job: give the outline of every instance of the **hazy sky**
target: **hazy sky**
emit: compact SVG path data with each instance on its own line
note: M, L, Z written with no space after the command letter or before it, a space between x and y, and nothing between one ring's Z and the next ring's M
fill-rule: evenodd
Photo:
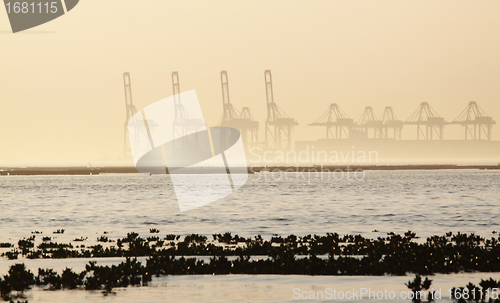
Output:
M212 125L218 122L222 111L219 71L228 70L231 99L237 108L249 106L255 118L261 122L261 139L266 114L263 70L272 69L275 100L284 111L300 123L293 136L298 140L317 139L324 136L324 129L307 126L323 113L330 103L338 103L351 118L359 119L365 106L371 105L379 116L386 105L392 105L401 120L408 118L422 101L427 101L445 120L453 120L471 100L477 101L487 113L500 122L500 1L418 0L370 1L302 1L284 0L262 1L206 0L194 1L82 0L71 12L53 21L22 33L12 34L5 9L0 9L0 103L0 165L25 163L29 165L82 164L106 157L118 158L123 156L123 128L125 112L122 74L126 71L131 72L134 103L139 109L172 94L170 73L179 70L181 90L196 89L207 121ZM463 132L457 125L445 128L445 138L453 139ZM403 138L412 138L416 130L407 126L403 131ZM493 129L493 139L500 140L500 126Z

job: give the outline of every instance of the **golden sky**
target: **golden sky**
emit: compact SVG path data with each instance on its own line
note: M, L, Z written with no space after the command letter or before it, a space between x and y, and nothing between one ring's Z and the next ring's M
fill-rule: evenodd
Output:
M181 1L83 0L74 9L58 19L24 32L12 34L5 9L0 9L0 164L53 165L71 164L82 165L106 157L117 159L123 156L123 128L125 112L122 74L126 71L131 73L134 102L139 109L172 94L170 73L179 70L181 91L196 89L207 123L217 124L222 112L219 71L228 70L231 99L236 108L250 107L255 118L261 122L261 139L266 115L264 80L264 69L272 69L275 100L284 111L300 123L294 134L295 139L302 140L323 138L325 129L307 126L323 113L330 103L338 103L351 118L359 119L365 106L371 105L379 116L386 105L391 105L400 119L406 120L423 101L428 102L445 120L452 120L474 99L486 112L500 123L500 1L421 0L347 1L323 0L298 1L294 0L252 1L218 0ZM457 125L445 128L445 139L457 139L463 131ZM403 129L403 138L411 139L416 130L409 127ZM500 140L499 125L493 128L493 139Z

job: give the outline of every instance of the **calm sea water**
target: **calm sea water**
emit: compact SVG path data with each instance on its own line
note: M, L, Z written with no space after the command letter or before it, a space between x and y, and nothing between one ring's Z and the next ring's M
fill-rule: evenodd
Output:
M246 185L229 197L195 210L180 213L168 175L118 174L105 174L97 176L0 176L0 241L15 243L19 238L29 236L35 231L52 236L60 243L79 237L88 237L88 244L95 243L96 238L106 232L110 239L123 237L132 230L146 237L150 228L160 229L160 236L172 233L183 235L195 233L209 235L227 231L244 236L262 235L267 238L274 234L287 235L323 234L330 232L357 234L375 238L390 232L402 233L410 229L422 237L449 232L474 232L483 236L491 236L493 231L500 231L500 171L488 170L442 170L438 171L366 171L364 175L301 174L289 173L286 177L275 172L251 175ZM105 297L98 293L74 292L56 292L30 291L32 301L64 301L69 299L79 301L128 301L161 302L170 297L189 301L207 296L214 302L225 300L256 301L293 300L293 289L301 286L308 290L335 284L364 286L371 283L389 285L396 289L405 288L396 277L358 277L354 278L338 277L225 276L221 277L199 276L195 277L168 277L157 280L154 287L119 290L117 295ZM9 261L0 260L0 268L3 273ZM51 233L58 229L65 229L65 233L59 236ZM73 267L84 266L79 261L70 261ZM38 263L31 263L30 268L36 268Z

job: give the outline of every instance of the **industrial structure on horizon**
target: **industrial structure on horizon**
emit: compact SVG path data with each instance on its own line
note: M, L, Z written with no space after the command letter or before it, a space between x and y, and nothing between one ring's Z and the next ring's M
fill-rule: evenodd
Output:
M126 115L126 119L124 125L124 155L126 156L130 155L131 151L129 136L128 125L130 119L137 111L136 107L133 104L132 100L131 81L130 75L127 71L123 74L124 88L125 95Z
M220 75L221 77L222 98L223 106L223 114L219 123L220 126L231 127L239 130L241 134L243 143L246 148L250 148L258 143L258 138L259 122L254 120L248 107L243 107L240 113L236 108L234 108L230 100L228 76L226 71L221 71Z
M404 121L398 119L392 107L387 106L378 119L372 107L367 106L358 122L351 118L335 103L330 104L327 110L316 120L308 125L325 127L325 140L365 139L370 140L401 140L401 134L404 126L416 127L416 140L444 140L444 127L448 125L458 125L463 127L464 131L463 140L484 140L491 141L492 126L497 123L483 111L475 101L470 101L464 110L453 120L449 122L442 117L426 102L422 102L412 115ZM219 126L232 127L240 131L245 148L260 147L267 150L292 150L292 133L298 123L295 119L288 116L276 103L274 99L271 70L265 70L264 75L266 96L267 116L265 123L265 137L263 141L258 142L259 122L254 119L248 107L243 107L241 111L237 110L231 102L229 91L229 84L227 71L220 71L222 94L223 113L219 122ZM129 120L137 111L132 102L131 82L129 73L124 73L124 80L126 113L124 147L126 156L130 151L127 124ZM186 121L190 119L189 114L184 110L178 96L180 92L178 72L172 72L172 81L175 104L176 118L175 126L182 127ZM194 124L190 120L189 126Z

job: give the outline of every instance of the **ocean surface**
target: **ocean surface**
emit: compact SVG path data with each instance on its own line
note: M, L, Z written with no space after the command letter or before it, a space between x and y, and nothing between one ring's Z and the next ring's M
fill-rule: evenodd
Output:
M0 176L0 242L16 243L19 238L31 236L33 232L43 232L40 236L54 236L56 242L69 242L75 238L88 238L85 244L95 245L97 238L105 233L111 239L120 238L133 231L144 237L148 236L150 228L160 229L159 237L168 234L188 235L194 233L207 235L211 240L211 234L229 232L245 237L259 235L268 238L275 234L282 235L324 234L330 232L357 234L373 238L392 232L401 233L411 230L424 239L431 235L441 235L449 231L474 233L488 237L500 229L500 170L416 170L412 171L366 171L362 173L312 174L302 173L265 173L250 175L248 181L240 190L221 200L197 209L181 213L168 175L124 174L107 174L88 176ZM115 295L103 296L100 292L70 291L49 292L35 289L27 293L29 302L72 301L114 302L219 301L295 301L293 289L312 290L338 287L351 288L371 287L405 290L404 283L411 277L336 277L292 276L171 276L155 279L152 287L118 289ZM500 277L499 273L489 274L436 275L436 287L462 286L461 279L478 283L480 277ZM28 264L28 268L47 267L60 268L68 266L76 268L84 267L85 260L35 260ZM5 273L12 261L0 259L0 274ZM52 234L58 229L65 229L64 234ZM337 299L332 301L349 302L358 300ZM100 260L113 263L120 260Z

